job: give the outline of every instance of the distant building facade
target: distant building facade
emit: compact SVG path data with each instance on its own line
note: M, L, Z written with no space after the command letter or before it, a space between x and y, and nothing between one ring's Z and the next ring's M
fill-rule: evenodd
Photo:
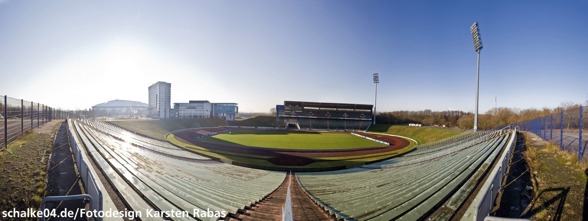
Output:
M149 95L148 111L150 117L163 119L170 117L171 109L170 111L171 105L171 84L169 83L160 81L148 87Z
M143 103L141 102L124 100L120 100L116 99L118 100L113 100L103 103L92 106L92 113L94 117L142 117L147 115L147 110L148 104Z
M207 100L192 100L187 103L174 103L173 114L172 116L176 118L222 118L229 121L234 121L235 117L238 112L238 108L237 103L212 103Z
M199 101L189 101L189 103L174 103L174 111L176 115L173 117L180 118L210 118L211 114L212 106L210 102L205 100L201 100Z
M234 121L236 116L238 112L238 108L237 103L213 103L212 106L212 117L217 118L223 118L228 121Z

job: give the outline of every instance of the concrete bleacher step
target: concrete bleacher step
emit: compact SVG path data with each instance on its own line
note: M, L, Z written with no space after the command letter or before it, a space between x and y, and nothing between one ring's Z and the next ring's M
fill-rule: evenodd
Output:
M281 220L282 207L285 203L286 194L288 185L288 175L286 178L278 188L270 194L265 197L260 201L251 206L247 206L243 209L238 211L236 215L235 215L237 219L242 220Z
M302 189L292 174L289 174L278 188L258 202L243 209L238 210L237 214L232 215L233 220L241 220L245 221L254 220L282 220L282 207L285 205L289 180L291 181L290 185L291 191L293 214L294 220L335 220L317 205Z
M243 220L281 220L281 210L280 213L266 213L268 212L254 213L256 212L251 213L251 216L247 216L243 217Z

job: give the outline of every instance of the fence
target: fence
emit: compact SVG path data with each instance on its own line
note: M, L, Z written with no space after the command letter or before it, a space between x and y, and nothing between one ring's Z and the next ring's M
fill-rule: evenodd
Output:
M578 160L588 164L588 158L584 156L584 154L587 142L587 137L584 131L584 127L588 124L588 120L583 117L587 115L588 107L582 106L578 107L574 108L550 114L550 115L515 124L513 125L520 127L521 130L525 130L534 133L544 139L558 145L560 149L571 153L577 154Z
M26 132L47 122L56 119L64 119L68 113L48 106L43 104L13 98L12 98L5 95L0 97L0 143L4 143L4 148L8 147L8 143L12 141Z

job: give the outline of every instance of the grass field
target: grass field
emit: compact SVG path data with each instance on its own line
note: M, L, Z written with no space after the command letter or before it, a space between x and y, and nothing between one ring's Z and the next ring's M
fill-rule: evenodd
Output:
M362 155L314 158L316 162L303 166L276 166L267 160L272 157L250 154L239 154L232 152L228 152L216 150L211 150L191 144L183 142L177 139L174 134L170 134L167 138L169 142L193 152L226 162L234 163L240 165L252 166L256 168L283 170L309 169L334 168L342 168L360 166L370 162L386 159L392 157L409 152L415 148L416 144L412 142L410 145L405 148L393 151L380 153Z
M247 146L270 148L289 149L312 150L349 149L381 147L385 147L386 145L346 133L326 133L304 132L280 131L243 130L235 130L230 133L216 135L212 137L204 138L204 141L212 142L229 143Z

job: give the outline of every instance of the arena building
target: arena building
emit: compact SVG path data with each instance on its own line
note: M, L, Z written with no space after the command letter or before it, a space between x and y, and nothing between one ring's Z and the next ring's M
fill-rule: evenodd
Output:
M118 100L113 100L103 103L92 106L92 115L95 117L143 117L147 115L147 104L141 102L124 100L120 100L116 99Z

